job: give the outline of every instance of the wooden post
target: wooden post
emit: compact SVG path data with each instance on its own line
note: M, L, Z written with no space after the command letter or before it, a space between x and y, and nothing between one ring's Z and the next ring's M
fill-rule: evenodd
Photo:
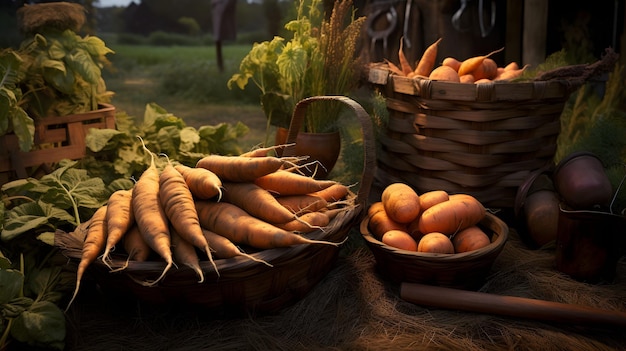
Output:
M547 19L549 2L544 0L525 0L524 2L522 60L522 65L529 64L534 67L545 61L546 55Z

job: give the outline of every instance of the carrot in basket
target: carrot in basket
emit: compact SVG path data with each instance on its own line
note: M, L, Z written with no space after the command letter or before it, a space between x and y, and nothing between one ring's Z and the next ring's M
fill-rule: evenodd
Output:
M413 72L413 69L407 59L404 53L403 48L404 39L402 36L400 39L400 43L398 53L399 58L400 68L405 76L407 76Z
M419 76L428 77L434 68L437 55L438 51L438 46L442 39L440 38L432 44L425 50L417 64L417 65L414 71L414 76Z
M106 219L107 205L98 208L90 220L90 224L88 225L85 240L82 247L81 259L78 265L77 270L76 287L65 311L67 311L77 295L83 275L88 267L94 262L105 247L107 238L106 223Z
M318 211L319 212L309 212L304 214L297 219L299 220L293 220L288 222L275 224L279 228L289 231L303 233L309 233L316 230L324 227L328 225L330 221L330 217L326 213Z
M281 205L271 193L253 183L245 182L225 182L224 189L223 201L233 204L244 210L249 214L270 223L283 223L298 219L297 216Z
M295 214L299 214L318 211L328 206L328 202L324 199L318 196L305 194L303 195L294 195L280 196L276 198L277 202L287 209Z
M213 250L216 257L223 259L229 258L240 257L238 256L245 257L254 261L262 263L270 267L273 267L273 265L261 259L255 257L242 251L231 241L227 238L204 228L203 229L203 233L209 244Z
M327 241L309 239L303 236L279 228L262 220L249 215L242 209L234 205L224 202L196 201L196 207L198 211L202 226L207 229L225 237L237 244L247 245L259 249L267 249L306 244L321 244L337 246L341 244Z
M176 170L169 160L159 177L159 195L160 203L163 208L168 219L172 226L182 238L194 246L204 251L216 270L218 270L213 260L210 248L202 232L197 212L195 208L194 199L192 194L182 174Z
M281 148L294 145L293 143L289 144L281 144L272 146L256 148L241 154L240 157L264 157L269 156L270 151L275 151Z
M199 258L197 254L194 246L189 242L181 237L177 231L172 227L170 232L171 236L171 240L172 250L174 257L175 261L181 264L185 265L189 267L195 271L199 278L198 284L204 282L204 275L199 263Z
M456 195L450 195L448 200L435 205L424 211L419 219L418 228L419 232L424 233L438 232L449 235L478 223L486 214L486 209L477 199L470 195L466 194L458 194Z
M386 59L384 61L387 63L389 70L390 71L395 74L402 76L404 76L404 72L396 65L390 61Z
M126 233L134 224L134 214L131 206L132 190L126 190L124 189L115 191L109 198L107 202L106 222L107 224L107 239L105 249L101 259L106 265L109 258L110 252Z
M196 167L208 169L217 175L222 181L245 182L253 181L259 177L276 171L284 166L299 162L303 158L293 157L275 157L271 156L257 157L233 156L226 156L214 154L206 156L197 162Z
M397 222L406 224L411 222L419 216L420 212L420 203L419 196L408 184L397 182L387 185L381 194L381 200L388 216L392 219Z
M135 225L123 236L123 244L124 248L128 255L128 260L133 260L138 262L142 262L147 260L151 252L152 252L150 246L146 242L143 237L137 225Z
M319 180L309 176L283 170L279 170L258 178L253 182L258 186L280 196L289 195L307 194L325 189L337 183L336 181L330 180Z
M503 50L505 48L500 48L500 49L493 51L486 55L482 56L477 56L469 58L463 61L460 66L458 70L458 76L462 76L466 74L471 73L480 65L481 65L484 60L492 55L497 53Z
M175 169L182 174L189 188L193 195L201 199L209 199L217 196L218 202L221 198L222 188L222 183L217 175L207 169L203 168L190 167L182 164L176 164Z
M145 285L150 286L157 284L165 275L173 264L173 259L171 249L171 241L168 220L164 210L160 203L159 196L159 171L156 166L154 160L154 154L148 150L144 143L143 147L151 155L151 161L150 165L139 178L133 187L132 200L132 207L134 212L134 216L143 238L150 247L165 260L166 266L160 276L152 282L146 282Z
M320 197L328 202L332 202L339 201L343 199L348 195L349 191L349 187L341 183L337 183L330 186L324 189L314 192L308 194L310 195Z

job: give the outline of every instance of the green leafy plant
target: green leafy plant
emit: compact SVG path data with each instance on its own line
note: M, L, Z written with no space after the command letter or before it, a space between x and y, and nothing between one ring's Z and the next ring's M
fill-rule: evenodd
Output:
M357 87L362 66L356 54L356 45L365 17L354 18L351 0L336 1L329 19L324 18L321 0L297 1L297 18L288 22L284 27L293 35L288 39L278 36L271 40L254 44L250 52L241 61L239 72L234 74L226 85L231 89L235 86L243 90L251 80L260 90L262 108L268 119L268 132L271 125L288 128L295 104L304 98L319 95L346 95ZM331 104L319 112L316 107L306 115L305 130L311 132L325 132L337 130L338 112L341 106Z
M0 106L4 107L0 113L0 135L15 133L19 140L21 151L30 151L34 144L34 123L37 119L52 116L63 116L97 110L101 103L110 103L113 93L107 90L100 71L106 66L111 64L105 56L113 52L100 38L93 36L81 37L70 29L62 30L52 29L35 34L24 40L18 50L4 49L0 52Z
M54 237L59 232L70 232L89 219L107 200L115 190L133 188L132 178L137 179L150 164L150 157L145 153L137 136L141 136L153 153L166 153L170 159L190 166L209 153L241 154L237 139L248 132L248 127L239 122L234 125L223 123L195 128L186 125L183 120L154 103L146 105L143 123L135 123L133 118L121 112L116 115L116 129L91 129L86 138L89 155L78 161L62 160L56 169L38 179L32 178L20 179L4 184L0 189L0 328L0 350L11 338L26 344L62 349L65 335L64 317L56 305L67 291L71 291L75 277L64 279L57 265L47 262L55 251ZM22 257L28 257L27 262L36 262L38 267L14 268L11 262L22 261Z

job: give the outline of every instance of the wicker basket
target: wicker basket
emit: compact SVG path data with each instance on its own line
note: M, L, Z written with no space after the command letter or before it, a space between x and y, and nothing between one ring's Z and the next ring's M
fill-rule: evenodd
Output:
M88 273L100 286L111 294L132 295L145 302L160 304L181 300L218 313L272 313L301 299L331 270L336 261L340 248L329 245L298 245L293 247L262 250L251 255L270 263L273 267L245 258L219 259L215 261L219 274L219 278L209 261L202 261L201 266L205 274L205 281L198 284L196 272L183 266L170 270L157 286L147 287L136 282L156 279L166 265L161 261L130 262L126 269L113 273L99 260L92 264ZM370 117L358 103L346 97L317 96L303 100L295 107L293 128L298 131L306 109L312 103L322 103L329 100L340 100L356 115L362 127L364 151L364 166L358 192L349 194L357 206L348 207L335 218L324 231L318 230L306 235L310 239L338 242L345 240L351 228L358 226L373 179L375 161L375 145ZM81 235L66 235L56 235L56 245L75 263L80 259ZM125 257L117 257L113 263L113 268L120 267L125 263ZM290 133L286 143L294 143L297 133ZM291 152L286 147L285 154Z
M380 141L383 149L378 154L379 170L383 184L389 184L395 178L412 186L420 193L432 190L445 190L451 193L467 193L476 197L487 207L513 207L517 189L530 172L552 162L557 148L557 140L560 130L560 116L566 101L577 84L566 84L562 80L523 82L495 82L484 84L465 84L403 77L389 74L388 70L381 66L371 65L368 81L385 96L389 117L387 129Z
M503 249L508 237L509 229L506 223L488 212L484 219L478 225L491 237L491 244L483 248L463 253L451 254L421 253L398 249L385 244L373 237L368 228L369 216L361 220L360 229L362 235L375 258L377 269L383 278L396 283L406 282L417 283L472 290L479 288L484 282L490 272L493 263Z

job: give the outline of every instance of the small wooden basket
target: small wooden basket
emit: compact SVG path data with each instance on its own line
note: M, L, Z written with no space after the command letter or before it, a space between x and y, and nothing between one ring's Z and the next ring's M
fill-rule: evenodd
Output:
M603 60L591 65L568 66L543 73L541 80L514 82L497 81L481 84L458 83L418 78L410 78L391 74L384 64L371 64L367 81L385 97L389 118L385 133L380 137L381 149L378 154L379 170L377 178L383 185L398 181L407 183L420 193L435 190L445 190L451 193L466 193L474 196L486 206L498 208L514 208L517 189L531 172L553 162L557 147L557 140L561 127L560 115L571 93L582 85L588 77L611 67L616 59L615 54L610 51ZM574 77L562 76L568 72Z
M34 143L37 148L26 153L20 150L17 136L11 134L0 136L0 145L6 152L0 155L0 174L5 174L7 179L15 177L24 178L31 176L28 169L40 167L65 159L82 159L86 154L85 138L91 128L106 129L115 129L115 106L108 104L101 104L100 109L83 113L56 117L46 117L35 122L35 138Z
M331 270L336 261L340 248L329 245L297 245L292 247L263 250L250 254L259 259L270 263L273 267L242 257L215 260L219 277L209 261L200 261L206 280L199 284L195 271L183 266L170 270L156 286L148 287L136 282L152 280L159 276L166 264L160 261L131 262L124 270L113 272L99 260L90 267L90 274L104 290L125 295L130 294L143 301L160 304L176 301L182 301L208 309L219 314L262 313L272 313L301 299ZM309 239L337 242L342 242L347 238L349 230L357 225L362 217L373 178L375 159L375 145L370 117L360 105L347 97L331 96L317 96L300 101L296 107L291 128L296 133L289 133L287 144L294 143L307 108L310 104L333 100L342 102L357 116L362 128L364 152L364 166L357 194L350 193L355 205L338 214L324 230L318 230L306 235ZM65 255L78 262L83 238L67 235L55 235L56 244ZM113 268L122 267L126 259L118 256L113 262ZM286 148L284 153L289 156L290 149Z
M478 225L491 239L491 244L485 247L464 253L448 254L425 253L409 251L395 248L385 244L373 237L368 228L369 217L364 218L360 225L360 231L368 246L375 257L377 269L383 278L396 283L406 282L427 284L461 289L474 290L481 286L490 272L493 263L503 249L508 237L509 229L506 223L494 215L488 213Z

